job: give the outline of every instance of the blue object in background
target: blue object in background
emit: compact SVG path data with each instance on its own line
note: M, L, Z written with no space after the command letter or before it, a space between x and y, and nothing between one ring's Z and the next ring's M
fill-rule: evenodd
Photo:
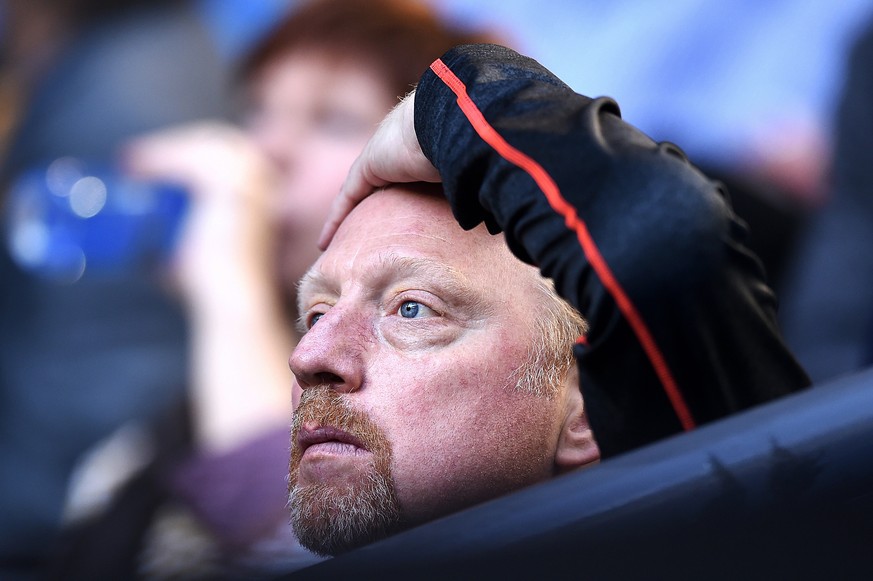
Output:
M76 158L64 157L26 171L13 183L6 210L8 251L20 267L55 281L76 282L86 271L96 274L117 274L133 268L146 268L165 261L173 248L188 204L187 195L183 189L172 184L152 183L131 179L109 164L88 163Z

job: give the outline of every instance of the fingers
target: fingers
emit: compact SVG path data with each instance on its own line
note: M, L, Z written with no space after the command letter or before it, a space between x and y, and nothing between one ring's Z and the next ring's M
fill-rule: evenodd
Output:
M167 168L176 164L170 148L162 137L152 136L138 138L124 145L120 157L120 163L124 171L129 175L141 178L163 177L168 173Z
M327 218L319 236L317 244L318 248L323 251L326 249L342 222L355 206L364 196L359 199L354 199L346 196L341 193L333 201Z
M439 182L440 177L438 172L422 152L414 129L414 90L388 114L351 168L338 196L334 200L318 241L318 247L324 251L342 222L356 205L378 188L393 183L403 183L420 181Z
M137 178L176 182L187 187L191 187L191 182L197 182L203 170L200 168L209 163L208 159L216 131L208 126L197 124L164 129L140 136L124 145L121 154L121 165L127 174Z
M142 136L126 144L122 152L122 166L129 175L139 178L174 182L186 188L195 197L209 197L247 195L254 191L260 191L272 178L272 171L267 161L250 140L237 128L218 122L202 122L163 130Z

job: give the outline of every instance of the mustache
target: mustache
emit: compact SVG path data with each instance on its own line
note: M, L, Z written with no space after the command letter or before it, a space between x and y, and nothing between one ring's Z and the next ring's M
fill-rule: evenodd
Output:
M291 429L292 465L296 456L302 455L303 446L301 442L301 430L306 434L314 430L324 430L345 434L349 439L359 441L362 447L374 453L384 447L387 440L382 431L366 413L351 406L338 392L327 385L317 385L304 390L297 408L294 413Z

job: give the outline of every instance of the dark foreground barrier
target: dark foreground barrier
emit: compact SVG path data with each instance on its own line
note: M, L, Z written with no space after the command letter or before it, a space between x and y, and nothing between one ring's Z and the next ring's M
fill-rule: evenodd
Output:
M873 579L873 375L870 371L804 392L613 459L586 471L570 474L430 523L294 574L291 579L429 578L434 579L498 578L503 579Z

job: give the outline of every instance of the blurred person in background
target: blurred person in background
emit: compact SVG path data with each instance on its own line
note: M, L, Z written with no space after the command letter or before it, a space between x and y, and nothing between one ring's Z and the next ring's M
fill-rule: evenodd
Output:
M60 282L19 262L13 238L16 227L8 213L18 175L63 156L108 160L124 138L169 124L224 115L229 109L224 92L227 67L218 57L209 35L189 2L76 0L72 2L8 0L3 6L5 151L2 166L0 273L0 576L4 579L33 578L56 541L71 475L84 452L125 424L141 425L160 417L183 396L186 370L185 328L181 310L165 296L157 281L141 268L124 268L110 274L87 269L76 283ZM115 466L121 474L146 458L148 447L137 447Z
M68 532L68 541L55 564L56 571L78 571L90 575L144 574L157 577L287 571L313 562L314 557L294 543L286 503L292 377L286 363L296 341L296 282L318 255L316 241L329 207L350 166L387 112L407 93L430 62L455 44L491 39L485 35L446 25L423 3L410 0L315 0L299 4L243 61L240 74L245 110L243 128L221 122L195 123L139 137L126 145L123 158L126 171L139 178L181 184L191 195L191 207L172 262L173 283L180 294L190 326L191 363L190 372L191 451L178 462L161 462L127 487L104 516ZM109 560L100 540L116 536L110 531L128 528L137 521L141 534ZM131 519L129 512L151 494L162 500L146 508L147 516ZM179 458L179 447L162 456Z
M856 43L846 63L846 81L842 88L840 106L837 114L833 170L828 182L829 192L827 203L813 219L793 261L781 315L786 339L815 382L822 382L869 367L873 362L873 254L873 168L870 162L870 153L873 147L873 22L868 18L866 30Z

